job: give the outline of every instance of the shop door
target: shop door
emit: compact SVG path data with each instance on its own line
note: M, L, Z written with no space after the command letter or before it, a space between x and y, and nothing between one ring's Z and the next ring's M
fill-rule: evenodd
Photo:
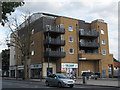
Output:
M106 70L102 70L102 78L106 78Z

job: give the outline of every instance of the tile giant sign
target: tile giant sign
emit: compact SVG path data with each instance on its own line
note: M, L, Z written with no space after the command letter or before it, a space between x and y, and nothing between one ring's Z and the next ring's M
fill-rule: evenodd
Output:
M76 63L61 63L61 70L62 72L66 72L66 68L70 68L68 69L72 68L70 69L74 68L78 68L78 64Z
M61 67L64 68L78 68L78 64L76 63L61 63Z

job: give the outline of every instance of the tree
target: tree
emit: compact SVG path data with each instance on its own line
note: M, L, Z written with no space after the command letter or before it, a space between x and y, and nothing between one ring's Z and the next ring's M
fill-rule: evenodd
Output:
M3 77L5 72L7 74L4 76L9 76L8 72L9 68L9 62L10 54L10 50L9 49L5 49L4 51L3 49L1 55L2 53L2 73L3 73L2 75Z
M17 19L15 18L14 17L12 22L11 23L10 21L8 26L11 32L12 32L11 35L11 39L10 39L7 40L8 43L9 41L10 40L10 41L11 42L6 44L10 47L14 47L18 49L16 50L19 50L21 54L22 58L20 59L22 59L22 63L20 64L24 65L23 75L23 79L28 79L29 77L29 70L28 70L30 66L30 53L31 55L30 50L30 46L32 42L31 39L32 29L31 18L30 14L27 16L23 16L24 20L24 23L23 24L19 26L18 23ZM14 26L16 29L11 28Z
M3 25L4 26L7 21L8 23L8 19L7 14L11 14L10 15L14 12L17 7L25 5L24 4L24 2L23 1L19 2L12 2L8 1L10 2L2 2L2 18L1 25Z

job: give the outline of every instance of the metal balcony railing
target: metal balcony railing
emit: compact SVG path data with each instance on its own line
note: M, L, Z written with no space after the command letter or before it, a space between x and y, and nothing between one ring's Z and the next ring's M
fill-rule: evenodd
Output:
M93 54L98 55L101 53L95 52L91 53L93 52L89 53L82 52L81 54L87 54L85 55L89 54Z
M90 47L93 48L91 47L95 48L93 47L97 48L100 47L100 44L96 42L84 42L86 43L82 43L78 44L81 46L79 47Z
M64 46L65 44L65 40L57 39L50 38L46 38L44 41L44 44L57 45Z
M99 36L99 32L89 31L91 32L84 31L80 31L79 34L80 36L84 36L89 37L87 36L92 37L98 37Z
M63 58L67 55L66 54L65 52L57 51L46 51L44 54L45 57L50 57L59 58Z
M58 29L54 27L47 27L47 25L44 31L45 33L48 32L53 33L64 34L65 32L65 28L60 28Z

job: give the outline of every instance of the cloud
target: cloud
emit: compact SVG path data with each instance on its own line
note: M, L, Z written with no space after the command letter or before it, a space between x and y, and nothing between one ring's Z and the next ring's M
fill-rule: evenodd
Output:
M24 0L26 1L24 6L17 8L15 14L14 12L14 16L16 14L20 16L20 14L25 13L29 11L32 13L39 12L45 12L59 15L64 16L66 16L79 19L84 20L88 22L90 22L96 19L104 19L108 24L109 43L110 49L110 53L111 53L115 54L115 58L118 58L118 50L117 46L118 42L118 10L118 0L103 0L105 1L97 0L73 0L51 0L36 0L32 1L28 0ZM22 23L21 17L19 17L21 21Z

